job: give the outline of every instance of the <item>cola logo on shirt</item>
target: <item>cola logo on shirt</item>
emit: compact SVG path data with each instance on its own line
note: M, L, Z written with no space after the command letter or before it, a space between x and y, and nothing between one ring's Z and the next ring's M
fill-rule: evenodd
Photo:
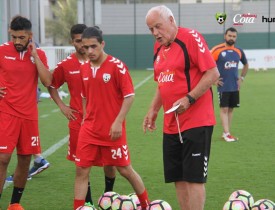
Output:
M174 79L175 71L170 71L168 68L168 70L161 72L158 77L158 83L162 83L163 85L163 83L174 82Z
M225 69L236 68L238 66L237 62L233 61L227 61L224 66Z
M110 78L111 80L111 75L106 73L104 73L103 76L103 80L105 83L109 82Z

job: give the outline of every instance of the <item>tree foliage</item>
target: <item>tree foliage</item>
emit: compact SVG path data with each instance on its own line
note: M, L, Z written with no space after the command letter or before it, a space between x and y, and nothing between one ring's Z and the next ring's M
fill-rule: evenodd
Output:
M75 0L57 0L53 5L52 3L51 8L53 15L53 19L46 19L46 36L49 37L53 37L54 46L55 45L67 45L70 41L70 30L71 26L77 23L77 1Z

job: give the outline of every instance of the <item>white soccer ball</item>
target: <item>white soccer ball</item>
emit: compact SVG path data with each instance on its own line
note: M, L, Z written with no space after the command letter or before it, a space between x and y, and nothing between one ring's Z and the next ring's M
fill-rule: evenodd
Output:
M235 199L233 200L229 200L224 204L223 209L224 210L248 210L250 209L247 204L243 201L239 199Z
M142 209L141 206L140 201L137 195L135 194L137 193L131 193L128 195L131 199L132 197L132 200L136 203L137 209L137 210L141 210Z
M150 202L149 206L147 206L146 210L172 210L172 208L169 203L163 200L155 200L151 202Z
M132 198L126 195L121 195L115 199L112 204L111 207L112 210L137 210L137 208L136 204L132 199Z
M98 208L101 210L107 210L111 209L111 206L113 202L119 195L118 193L111 191L110 192L106 192L102 194L98 200Z
M218 20L219 25L220 24L224 23L225 19L224 21L224 17L220 16L219 15L217 22Z
M237 190L235 191L229 196L229 200L233 200L238 199L243 201L247 204L250 209L254 203L254 199L252 195L250 195L252 194L244 190Z
M96 210L96 208L92 206L87 206L83 205L85 206L81 206L76 209L77 210Z

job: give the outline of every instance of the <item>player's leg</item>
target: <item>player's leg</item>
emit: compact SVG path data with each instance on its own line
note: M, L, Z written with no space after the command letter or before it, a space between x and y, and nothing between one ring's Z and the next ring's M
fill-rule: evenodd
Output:
M204 184L198 183L193 183L181 181L177 182L175 182L175 186L176 190L177 198L178 199L181 210L202 210L204 209L205 197L205 189Z
M17 156L17 160L18 160L14 175L13 180L14 178L14 186L11 200L10 204L13 204L20 203L21 197L23 193L27 180L28 175L29 167L31 160L32 155L22 155L18 154Z
M29 171L29 176L31 177L36 175L42 172L48 168L49 168L50 164L42 155L41 153L37 153L39 154L34 154L33 157L34 158L33 165Z
M41 143L39 138L38 121L36 120L32 120L20 119L21 127L17 145L17 158L18 160L14 175L14 186L11 201L10 207L9 208L13 209L13 206L18 206L22 208L19 204L27 181L28 173L31 160L32 154L36 154L41 153L41 146L40 148Z
M202 210L205 202L205 192L203 184L205 183L207 179L209 155L210 153L211 139L213 130L213 126L204 126L206 127L201 127L190 129L181 133L183 139L183 143L181 143L178 134L164 134L163 139L164 172L165 176L165 183L175 182L175 184L178 201L182 209L188 209L192 210L195 209Z
M146 209L150 202L149 201L148 194L143 182L139 174L133 169L131 164L127 166L117 167L117 169L121 175L127 179L133 188L140 201L140 202L142 209Z
M140 201L142 209L146 209L149 203L148 194L143 182L141 178L138 173L134 170L131 164L130 158L130 154L127 145L118 145L120 146L101 147L101 154L105 154L102 157L103 161L105 165L116 166L117 169L121 175L127 179L132 186L138 197ZM112 157L117 157L118 158L114 158Z
M229 114L229 108L227 107L220 107L220 116L221 122L223 129L223 133L225 134L230 133L229 126L229 117L228 112Z
M104 166L105 182L105 188L104 192L113 191L114 183L115 183L116 173L116 167L112 166Z
M80 206L84 205L86 196L87 194L88 184L90 169L92 167L83 167L77 166L76 169L75 183L74 190L74 209L76 209Z
M7 173L7 169L13 152L17 144L20 131L20 124L18 118L0 111L0 137L1 135L0 142L0 195L2 194L3 188L5 182L5 178Z
M4 185L7 172L7 170L12 154L2 153L0 149L0 195L2 194L3 188ZM0 134L1 136L1 131Z
M70 135L68 143L68 149L66 158L70 161L75 162L76 152L77 145L79 132L81 123L81 121L77 122L75 122L76 126L75 126L76 128L78 124L79 125L79 129L76 129L69 127L69 133ZM85 200L86 203L89 203L93 205L92 195L90 181L88 178L87 192ZM79 115L77 118L78 119L82 118L83 117Z

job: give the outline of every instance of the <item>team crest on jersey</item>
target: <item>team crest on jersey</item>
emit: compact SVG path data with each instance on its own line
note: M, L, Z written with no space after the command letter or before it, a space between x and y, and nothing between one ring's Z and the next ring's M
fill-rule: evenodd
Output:
M32 63L35 63L33 56L31 56L30 59Z
M106 73L104 73L103 76L103 80L105 83L109 82L110 78L111 80L111 75Z
M224 58L226 56L226 52L222 52L221 54Z

